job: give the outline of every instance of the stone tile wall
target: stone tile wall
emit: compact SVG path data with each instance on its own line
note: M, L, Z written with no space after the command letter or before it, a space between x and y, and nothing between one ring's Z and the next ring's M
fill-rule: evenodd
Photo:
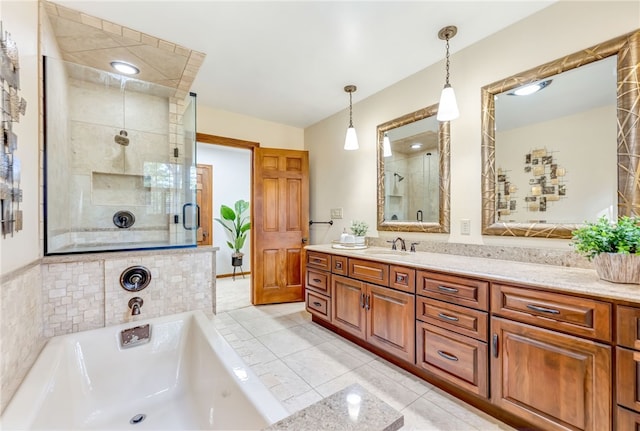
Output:
M37 357L49 337L192 310L201 310L210 318L215 312L215 256L217 247L194 248L53 256L48 256L14 272L2 276L0 294L0 414L6 406ZM148 287L134 294L123 289L119 282L121 274L127 267L141 265L150 269L152 278ZM144 301L140 316L132 316L127 302L134 296L142 297Z
M3 276L1 280L0 299L0 412L2 412L34 362L44 345L46 340L43 335L41 326L42 318L41 272L39 260L31 264Z

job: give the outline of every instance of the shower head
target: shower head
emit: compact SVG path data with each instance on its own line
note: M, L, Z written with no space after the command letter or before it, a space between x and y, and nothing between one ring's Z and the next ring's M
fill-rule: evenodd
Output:
M120 130L119 134L114 136L114 141L118 144L123 146L127 146L129 145L129 141L128 134L125 130Z
M398 182L400 182L404 180L404 176L399 175L398 173L394 173L394 177L397 177L398 178Z

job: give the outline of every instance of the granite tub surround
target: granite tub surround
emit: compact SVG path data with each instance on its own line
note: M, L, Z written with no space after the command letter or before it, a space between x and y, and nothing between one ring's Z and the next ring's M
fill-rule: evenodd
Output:
M210 318L215 310L215 247L192 248L55 256L44 257L42 265L43 335L48 337L59 335L192 310L202 310ZM124 290L119 283L121 273L127 268L136 265L146 266L151 272L152 280L147 288L134 294ZM127 303L133 296L138 296L145 300L139 316L131 316Z
M640 303L640 290L637 285L612 283L601 280L594 269L578 268L477 257L419 251L415 252L392 251L389 247L372 247L362 250L351 250L335 249L328 245L312 245L305 248L309 250L408 266L422 269L455 273L461 275L489 279L494 281L509 282L544 289L553 289L575 294Z
M386 403L376 397L361 386L355 383L321 400L266 428L265 431L289 430L293 431L306 430L346 430L393 431L400 429L404 424L404 416Z

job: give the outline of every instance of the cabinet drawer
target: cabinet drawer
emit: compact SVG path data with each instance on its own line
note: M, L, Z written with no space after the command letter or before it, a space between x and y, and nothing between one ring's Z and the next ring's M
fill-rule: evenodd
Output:
M550 292L545 292L519 287L498 284L493 283L491 293L491 309L493 313L516 320L534 325L601 340L606 341L611 341L611 304L594 300Z
M330 271L331 267L331 255L324 253L317 252L313 251L307 251L306 256L306 266L329 271Z
M438 376L480 396L488 397L488 351L486 343L419 321L416 324L416 338L417 366L434 373Z
M640 350L640 308L636 308L624 306L617 306L617 344L633 349Z
M416 272L415 269L392 265L389 268L389 287L397 289L409 293L415 293L415 276Z
M348 258L349 273L349 277L364 281L366 281L385 286L389 286L389 265L377 262Z
M348 275L348 258L344 256L336 256L332 255L331 258L332 263L331 270L332 273L342 275Z
M329 280L330 274L325 272L311 269L307 269L306 274L306 288L309 289L315 290L326 295L330 295Z
M434 273L423 271L417 271L416 293L418 294L465 306L488 311L488 282L461 277Z
M330 321L331 317L330 312L331 314L330 298L312 291L306 291L306 307L309 312L325 320Z
M619 431L635 431L640 430L640 413L630 411L625 409L621 407L617 407L616 425L615 429Z
M640 412L640 352L618 347L616 349L616 372L617 394L617 403L626 407Z
M416 301L417 305L416 318L425 322L483 341L487 341L488 317L488 313L428 298L417 296Z

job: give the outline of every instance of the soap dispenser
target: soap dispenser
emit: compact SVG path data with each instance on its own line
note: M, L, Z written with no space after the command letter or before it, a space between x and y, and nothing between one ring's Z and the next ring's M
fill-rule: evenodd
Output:
M345 227L344 227L343 232L340 237L340 243L346 243L348 238L348 234Z

